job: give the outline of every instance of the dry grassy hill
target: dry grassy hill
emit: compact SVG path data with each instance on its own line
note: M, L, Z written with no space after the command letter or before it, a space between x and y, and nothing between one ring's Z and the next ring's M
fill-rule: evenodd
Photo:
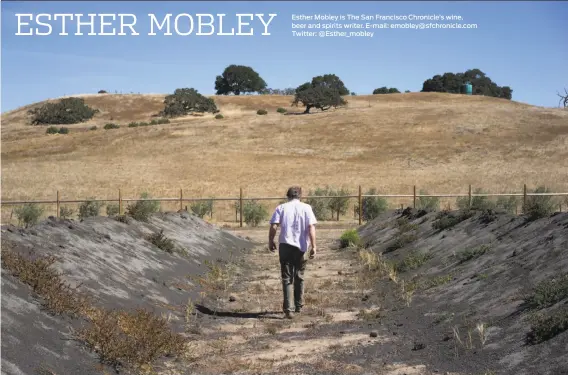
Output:
M568 191L568 111L536 107L511 101L486 97L435 93L434 92L348 97L349 105L345 108L306 115L282 115L276 112L277 107L285 107L290 112L301 113L303 109L290 107L291 96L266 96L214 97L225 119L217 120L212 115L180 117L169 124L146 127L126 128L130 121L148 121L163 108L163 95L83 95L87 104L102 111L89 122L71 126L69 135L45 135L45 127L27 125L27 106L2 115L2 199L53 199L56 190L61 190L62 198L115 197L120 187L124 196L134 197L144 190L155 196L177 196L183 187L185 196L238 196L239 186L250 196L283 195L285 186L298 183L307 188L326 185L345 186L355 191L358 185L390 193L411 193L414 184L433 193L466 193L468 184L495 192L520 190L525 182L531 189L543 183L556 190ZM122 125L121 129L105 130L101 127L111 121ZM259 116L255 111L261 108L268 109L269 115ZM87 130L93 125L99 126L97 131Z

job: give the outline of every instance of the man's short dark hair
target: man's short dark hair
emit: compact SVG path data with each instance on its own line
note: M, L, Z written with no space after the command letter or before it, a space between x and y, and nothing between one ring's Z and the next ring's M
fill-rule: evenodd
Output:
M297 199L301 198L302 192L302 191L301 187L297 186L292 186L294 187L290 187L287 192L287 198L290 199Z

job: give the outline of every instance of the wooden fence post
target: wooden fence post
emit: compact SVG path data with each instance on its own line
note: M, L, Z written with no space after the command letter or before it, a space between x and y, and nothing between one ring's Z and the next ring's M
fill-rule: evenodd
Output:
M526 213L526 209L527 193L527 189L526 184L524 184L523 193L523 205L522 210L523 214Z
M122 201L121 189L120 188L118 192L119 196L118 198L119 200L119 215L122 215L123 211L123 207L121 206L123 206Z
M57 190L57 194L56 201L57 201L56 205L57 213L56 217L59 218L60 216L60 197L59 190Z
M468 198L468 208L471 209L472 203L472 187L470 183L469 187Z
M360 184L359 187L359 194L358 198L359 210L359 225L363 224L362 223L363 210L362 203L362 188Z
M240 191L240 225L241 229L243 226L243 190L241 186Z
M414 185L413 188L413 208L416 209L416 198L417 200L416 191L416 185Z
M180 189L180 211L183 211L183 189Z

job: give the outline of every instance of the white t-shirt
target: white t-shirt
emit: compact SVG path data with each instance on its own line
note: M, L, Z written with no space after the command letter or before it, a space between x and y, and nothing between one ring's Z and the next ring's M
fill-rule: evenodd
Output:
M310 245L309 234L309 226L318 223L311 206L296 199L290 201L279 205L274 212L269 224L280 224L280 228L279 243L285 243L300 248L301 252L306 252Z

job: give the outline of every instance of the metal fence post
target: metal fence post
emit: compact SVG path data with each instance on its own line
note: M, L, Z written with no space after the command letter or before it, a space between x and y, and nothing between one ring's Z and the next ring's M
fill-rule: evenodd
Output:
M241 186L240 191L240 198L239 203L240 207L240 226L242 229L243 225L243 190Z
M119 215L122 215L123 213L123 208L122 199L121 190L120 188L118 192L119 196L118 198L119 200Z
M56 208L57 212L56 217L59 218L60 216L60 197L59 190L57 190L57 194L56 201L57 199Z
M359 210L359 225L363 224L362 223L363 210L362 203L362 188L360 184L359 187L359 194L358 198Z
M468 198L468 209L471 209L472 203L472 187L470 183L469 187Z
M180 211L183 211L183 189L180 189Z
M526 184L524 184L523 193L523 205L522 210L523 214L526 213L526 209L527 193L527 189Z
M416 185L414 185L413 188L413 208L416 209L416 198L417 200L416 191Z

